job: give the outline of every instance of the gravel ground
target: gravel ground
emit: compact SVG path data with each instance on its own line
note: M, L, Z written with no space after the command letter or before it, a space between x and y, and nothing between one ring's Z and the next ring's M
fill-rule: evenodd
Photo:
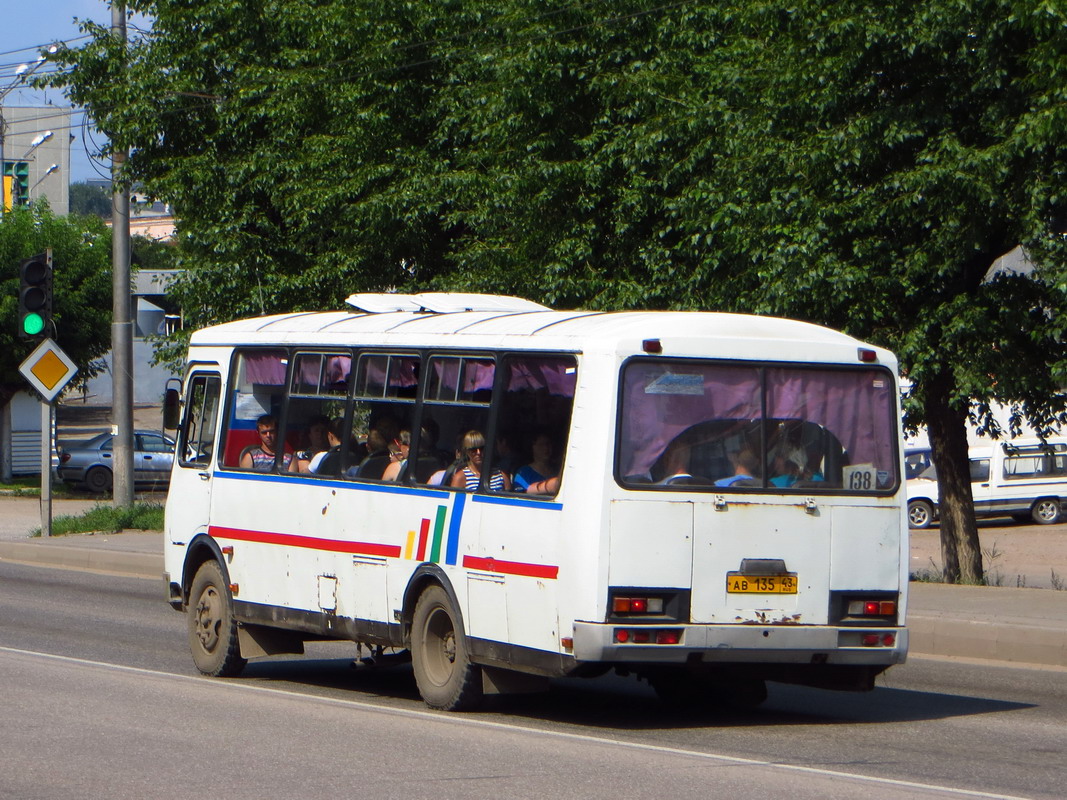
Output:
M983 553L983 563L991 584L1009 587L1067 588L1067 523L1052 525L1018 524L1010 520L984 520L979 522L979 536ZM931 571L939 573L941 568L940 531L936 526L928 530L911 530L911 572Z

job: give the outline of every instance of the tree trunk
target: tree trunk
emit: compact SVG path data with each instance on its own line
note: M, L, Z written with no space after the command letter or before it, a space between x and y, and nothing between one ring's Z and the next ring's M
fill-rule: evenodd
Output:
M953 382L951 376L942 372L926 389L927 425L933 460L938 475L940 534L944 581L950 583L980 584L985 580L971 489L966 420L966 408L957 408L951 401Z

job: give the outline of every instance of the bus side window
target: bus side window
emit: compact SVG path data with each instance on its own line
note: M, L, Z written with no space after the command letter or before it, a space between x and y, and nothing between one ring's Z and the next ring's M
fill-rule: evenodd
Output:
M296 353L290 380L284 435L278 435L292 456L288 469L288 474L303 474L315 477L338 477L341 469L338 431L343 431L346 395L352 361L351 355L346 353ZM330 451L334 448L333 456L329 457Z
M227 413L223 434L224 450L220 463L227 468L240 468L242 455L262 448L257 430L257 421L269 414L276 424L282 404L288 360L285 350L249 349L237 352L233 362L230 394L227 405ZM269 471L269 464L261 458L262 469ZM283 440L279 436L275 448L282 448ZM288 467L288 457L283 466Z
M576 359L572 356L515 355L504 359L505 378L492 454L492 468L504 471L511 477L513 490L535 496L554 496L560 485L573 405L577 374Z

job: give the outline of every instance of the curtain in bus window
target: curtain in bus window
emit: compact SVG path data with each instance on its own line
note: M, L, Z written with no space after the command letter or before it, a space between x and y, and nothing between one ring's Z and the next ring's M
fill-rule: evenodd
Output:
M544 390L553 395L568 397L574 397L577 372L573 358L513 358L508 360L508 375L506 387L507 392Z
M368 354L360 357L359 362L355 396L371 398L390 398L410 394L418 384L418 357L411 356L380 354Z
M297 356L297 361L294 369L291 394L307 396L328 395L345 395L351 363L351 357L347 355L314 353L302 353Z
M436 400L459 402L488 402L486 394L492 391L495 372L495 362L488 359L460 358L432 358L431 382L428 398Z
M623 476L647 476L652 466L676 436L700 423L718 421L737 425L759 420L761 415L759 370L752 367L688 363L636 362L627 366L623 381L622 426L620 448L620 469Z
M776 420L796 420L815 424L828 431L839 441L849 464L871 464L879 471L882 485L895 474L895 442L893 380L881 370L862 371L782 368L767 369L767 417Z
M243 353L241 357L243 362L245 379L250 383L264 385L284 386L287 366L283 354L275 352L251 352Z

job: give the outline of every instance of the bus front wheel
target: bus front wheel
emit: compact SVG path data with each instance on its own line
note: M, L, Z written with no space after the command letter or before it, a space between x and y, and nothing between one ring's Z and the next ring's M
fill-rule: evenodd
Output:
M247 662L240 654L236 620L233 613L232 597L217 561L209 560L202 564L197 571L191 586L188 613L188 636L190 648L195 665L201 673L215 677L230 677L240 673Z
M413 616L411 638L411 651L414 675L421 696L429 707L450 711L471 709L481 702L482 696L481 669L470 662L466 641L458 615L446 591L440 585L431 585L418 597Z

